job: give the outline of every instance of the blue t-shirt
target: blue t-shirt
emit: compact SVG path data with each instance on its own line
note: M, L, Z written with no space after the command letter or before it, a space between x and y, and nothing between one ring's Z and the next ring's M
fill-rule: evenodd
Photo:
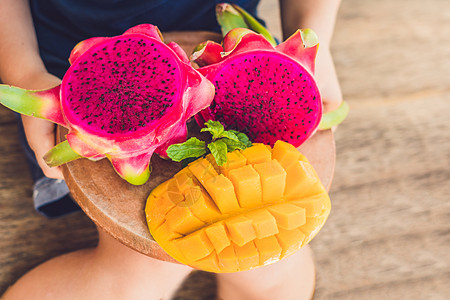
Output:
M215 12L215 5L224 1L192 0L179 0L175 1L165 0L29 0L41 56L49 72L61 78L69 66L68 57L73 47L80 41L97 36L112 36L119 35L132 26L144 23L149 23L158 26L161 31L188 30L206 30L219 32L219 27L216 21ZM256 8L259 0L238 0L229 2L237 4L256 16Z

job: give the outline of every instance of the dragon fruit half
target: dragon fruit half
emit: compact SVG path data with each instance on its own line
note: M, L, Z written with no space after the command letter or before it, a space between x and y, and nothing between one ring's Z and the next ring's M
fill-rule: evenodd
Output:
M253 142L260 142L272 145L279 139L290 143L297 147L312 135L319 125L322 114L322 105L319 90L313 76L314 70L314 62L318 46L317 37L311 29L299 30L284 42L274 48L263 36L248 29L236 28L228 32L223 41L222 45L209 41L198 46L191 58L202 67L197 70L215 85L216 90L214 99L210 107L200 112L196 117L199 125L210 119L219 121L228 128L238 130L247 134Z
M214 86L200 74L192 68L185 52L175 43L164 44L158 28L149 24L143 24L130 29L120 36L91 38L80 43L73 49L69 59L71 65L64 77L60 86L44 91L29 91L4 85L0 86L0 102L13 110L26 115L47 119L68 128L67 140L56 146L44 157L49 165L56 166L79 157L87 157L95 160L107 157L119 175L132 184L138 185L146 182L150 174L149 161L154 152L164 155L169 145L185 140L187 134L186 121L199 111L209 106L214 94Z

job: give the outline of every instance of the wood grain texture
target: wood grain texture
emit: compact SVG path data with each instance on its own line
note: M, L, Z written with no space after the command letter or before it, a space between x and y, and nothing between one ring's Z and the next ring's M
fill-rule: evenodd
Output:
M383 299L442 300L450 298L450 224L450 183L450 123L448 118L450 110L450 59L450 2L446 0L403 0L391 1L347 0L342 2L332 46L337 70L345 97L351 106L350 117L336 130L337 162L331 193L333 209L324 228L312 242L317 264L317 288L314 299ZM92 223L80 213L60 220L46 220L33 212L30 199L31 183L16 136L14 124L3 125L3 117L12 115L0 107L0 252L0 293L22 273L49 257L75 249L95 244L95 233ZM201 272L190 278L177 294L176 299L203 300L214 299L214 278L209 274ZM273 9L263 11L266 16L275 18ZM276 0L262 0L272 6Z
M9 110L2 107L2 109L0 109L0 125L2 125L14 122L15 120L15 118L14 113Z

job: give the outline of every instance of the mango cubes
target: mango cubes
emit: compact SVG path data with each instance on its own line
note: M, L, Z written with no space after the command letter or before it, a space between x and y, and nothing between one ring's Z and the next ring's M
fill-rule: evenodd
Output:
M152 235L162 248L180 262L198 269L213 272L232 272L248 270L275 262L293 253L308 243L318 232L324 224L330 212L330 200L314 169L305 157L294 146L278 140L272 149L264 144L257 144L242 151L238 150L228 153L228 163L218 167L211 155L194 161L170 179L153 190L148 199L145 210L149 228Z

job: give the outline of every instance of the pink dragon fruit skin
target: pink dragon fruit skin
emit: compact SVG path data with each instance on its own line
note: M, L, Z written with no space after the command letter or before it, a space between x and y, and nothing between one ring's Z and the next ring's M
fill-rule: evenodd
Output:
M317 36L310 30L299 30L284 42L274 47L261 35L245 28L234 28L224 38L222 45L209 41L199 45L191 58L202 67L197 70L214 84L216 88L215 97L210 107L200 112L195 118L200 125L209 120L218 120L228 128L245 132L253 142L259 142L272 145L279 139L290 143L297 147L310 137L317 129L322 115L322 105L319 90L313 76L314 70L314 62L318 47Z
M86 157L95 160L107 157L119 175L130 183L137 185L145 183L150 175L149 161L154 151L164 156L168 145L187 139L186 121L199 111L209 106L214 94L214 86L200 74L192 68L185 52L175 43L164 44L159 31L154 25L144 24L130 29L120 36L92 38L79 43L73 50L69 59L71 64L62 81L61 85L46 91L29 91L5 85L0 85L0 103L20 113L50 120L69 129L67 140L58 145L47 154L45 158L49 165L56 166L79 157Z

